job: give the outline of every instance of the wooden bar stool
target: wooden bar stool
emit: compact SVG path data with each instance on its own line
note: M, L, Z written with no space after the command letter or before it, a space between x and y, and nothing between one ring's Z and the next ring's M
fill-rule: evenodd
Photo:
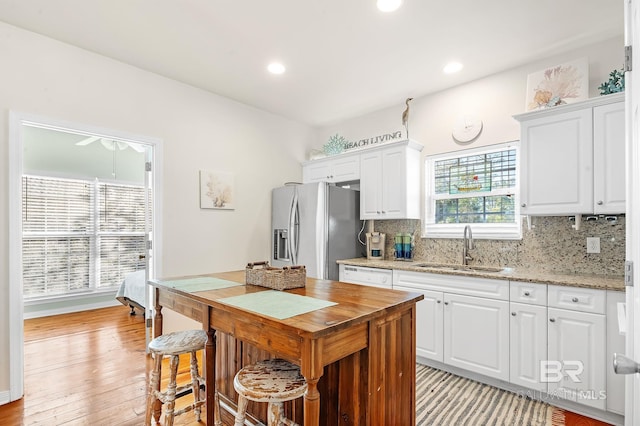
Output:
M149 345L149 350L155 356L154 368L151 374L147 400L145 425L150 426L152 414L156 423L159 423L162 405L165 404L165 415L164 426L173 426L174 417L189 411L194 410L197 421L200 421L201 406L205 404L206 400L200 398L200 386L205 380L199 375L196 354L197 350L203 350L208 339L206 332L202 330L189 330L170 333L159 336L151 341ZM180 355L187 353L191 354L190 365L191 383L177 388L176 379ZM182 392L191 388L194 395L194 403L182 409L174 411L176 395ZM170 377L166 391L160 392L160 385L162 361L164 356L170 356Z
M300 373L299 367L282 359L269 359L242 368L236 375L234 379L234 387L239 396L237 413L234 426L243 426L244 422L248 400L256 402L268 402L267 416L268 426L278 426L283 425L296 426L298 424L284 417L283 403L303 396L307 387L304 377Z

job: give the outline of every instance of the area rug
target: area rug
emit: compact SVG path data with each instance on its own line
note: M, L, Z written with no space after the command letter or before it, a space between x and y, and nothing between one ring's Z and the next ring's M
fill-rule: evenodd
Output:
M419 364L417 364L416 399L416 425L516 425L539 426L603 426L608 424L556 408L548 404L530 399L516 393L510 392Z

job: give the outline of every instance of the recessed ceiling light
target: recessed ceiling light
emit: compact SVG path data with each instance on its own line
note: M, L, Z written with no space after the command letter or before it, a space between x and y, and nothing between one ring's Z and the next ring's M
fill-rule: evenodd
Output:
M458 62L450 62L443 68L443 72L447 74L450 74L455 73L459 71L463 68L462 64Z
M402 0L377 0L377 6L380 11L385 12L391 12L397 10L401 5L402 4Z
M270 73L275 74L283 74L286 70L284 65L280 63L276 62L274 62L269 64L267 68Z

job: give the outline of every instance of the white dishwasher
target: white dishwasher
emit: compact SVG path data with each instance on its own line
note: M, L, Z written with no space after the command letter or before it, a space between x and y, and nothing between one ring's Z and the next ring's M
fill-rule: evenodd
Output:
M344 282L392 289L392 270L388 269L373 268L340 264L339 267L339 280Z

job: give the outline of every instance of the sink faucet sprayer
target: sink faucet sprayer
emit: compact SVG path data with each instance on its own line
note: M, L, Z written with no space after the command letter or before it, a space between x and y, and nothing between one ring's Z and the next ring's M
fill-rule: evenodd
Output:
M468 251L474 249L474 245L472 233L470 226L466 225L464 229L463 240L462 265L468 265L469 260L470 262L474 258L469 255Z

